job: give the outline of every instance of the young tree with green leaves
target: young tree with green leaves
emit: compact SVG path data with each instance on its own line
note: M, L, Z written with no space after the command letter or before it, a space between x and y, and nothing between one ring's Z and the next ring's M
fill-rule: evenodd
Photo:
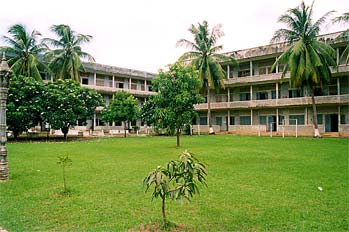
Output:
M8 32L9 36L3 36L4 42L9 46L2 47L0 52L7 52L5 53L11 57L8 62L12 70L16 76L32 77L35 81L42 81L42 78L40 72L49 72L47 65L42 62L41 59L46 50L46 48L43 44L38 41L38 37L41 36L40 32L34 30L31 32L27 31L24 25L20 24L15 24L9 28Z
M139 110L138 101L134 96L127 92L123 91L119 91L114 94L114 95L112 100L108 106L103 109L101 113L102 117L102 120L108 122L122 122L124 125L124 137L126 137L126 132L128 123L132 121L137 119L139 116Z
M65 140L67 140L67 136L70 127L77 125L78 120L85 120L92 117L94 113L97 106L103 106L103 101L102 96L94 90L90 90L82 87L77 83L71 80L57 80L56 82L52 82L48 83L43 104L43 111L42 115L45 121L48 122L53 129L60 129L64 135Z
M213 27L210 32L207 21L203 21L203 23L198 23L198 26L193 25L189 28L189 32L194 36L194 42L184 39L182 39L177 42L177 46L184 46L190 49L191 51L185 53L180 57L179 61L189 61L199 72L199 77L201 80L201 89L207 98L208 110L207 117L210 133L214 133L211 118L211 103L210 90L217 90L224 87L223 79L225 78L225 71L222 69L221 62L229 62L235 65L236 61L230 56L218 53L223 49L223 45L217 45L217 40L225 34L221 30L221 25L219 24Z
M32 78L20 76L14 76L10 81L8 97L7 103L7 107L6 118L8 129L12 131L15 139L23 132L37 125L41 121L42 103L43 95L44 97L45 87L42 81L37 81Z
M177 200L186 199L189 201L195 194L199 193L199 184L206 186L206 181L207 171L205 165L202 163L192 154L186 151L179 155L179 160L173 160L167 163L166 167L159 166L155 169L151 171L143 181L146 191L147 192L153 186L152 199L157 198L161 198L162 203L162 207L163 227L167 228L168 222L166 216L166 199Z
M159 93L153 97L143 106L142 113L144 121L149 125L154 125L160 128L167 128L172 131L176 131L177 145L179 148L180 144L180 138L181 130L185 124L190 124L192 120L197 114L194 108L194 105L200 103L204 100L197 90L200 88L200 82L198 78L198 72L191 66L184 66L179 63L174 64L169 66L169 72L160 71L157 77L152 81L153 89Z
M313 3L309 8L303 1L300 6L288 10L285 14L280 16L278 21L285 24L286 28L279 29L275 32L271 42L285 41L290 46L278 58L271 68L274 69L278 63L285 64L285 68L282 75L283 78L288 71L290 74L290 85L297 88L306 89L311 96L313 109L314 137L320 137L317 120L317 111L314 97L316 88L322 88L324 84L328 83L331 77L331 73L330 66L336 66L335 57L335 50L330 46L318 40L318 36L320 31L320 26L326 22L326 19L333 11L328 12L316 21L313 21Z
M94 62L94 58L89 54L81 49L81 45L90 42L93 37L89 35L85 35L78 33L74 31L67 25L59 24L61 25L53 25L50 30L57 35L58 39L46 38L42 41L48 46L52 46L54 49L50 50L46 55L46 59L48 60L50 68L53 74L55 79L70 79L80 83L80 75L79 71L84 71L84 68L81 59L86 59L91 62Z
M63 185L63 193L65 194L69 193L69 191L67 187L66 180L66 168L72 165L72 161L69 157L68 155L61 155L63 156L58 156L58 160L57 164L61 166L62 168Z

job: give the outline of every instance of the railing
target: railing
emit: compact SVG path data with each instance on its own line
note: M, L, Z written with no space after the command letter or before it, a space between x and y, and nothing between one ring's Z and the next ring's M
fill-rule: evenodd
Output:
M297 98L289 98L275 99L261 100L239 101L227 102L215 103L211 103L211 109L234 109L238 108L242 109L247 108L252 108L273 107L292 106L307 105L311 105L312 103L311 97L301 97ZM349 94L342 95L338 95L320 96L315 97L315 102L317 105L326 104L330 104L349 103ZM207 103L195 105L195 109L200 111L201 110L207 110Z
M82 86L87 88L96 90L97 91L109 93L113 93L118 91L122 91L129 92L134 95L151 95L156 94L156 92L150 91L135 90L131 89L132 90L125 88L115 88L106 86L88 85L82 85Z

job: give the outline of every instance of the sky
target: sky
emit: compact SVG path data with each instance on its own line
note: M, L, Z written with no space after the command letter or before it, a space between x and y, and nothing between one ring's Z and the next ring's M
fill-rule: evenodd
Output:
M222 24L222 30L225 35L216 43L224 46L222 52L226 52L260 46L268 44L275 31L285 26L277 22L278 17L289 9L299 5L302 0L165 0L61 0L57 1L39 0L6 0L0 2L0 35L6 35L9 27L17 23L23 23L29 31L36 30L40 31L43 37L55 38L49 29L52 24L67 24L76 32L93 36L93 41L83 46L83 50L89 53L95 58L97 63L157 73L160 68L164 68L169 64L174 63L188 49L175 46L176 42L183 38L193 40L188 30L191 24L196 25L204 20L208 21L210 28L218 24ZM314 6L314 20L331 10L337 11L330 17L334 17L349 11L349 0L316 0ZM322 34L342 30L349 26L341 25L332 25L328 23L321 32ZM313 0L304 0L307 5L311 4ZM0 41L0 45L4 45L4 41Z

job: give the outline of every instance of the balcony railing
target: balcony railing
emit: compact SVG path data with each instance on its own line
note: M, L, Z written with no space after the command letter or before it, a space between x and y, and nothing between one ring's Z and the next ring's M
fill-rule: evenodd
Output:
M81 85L84 87L91 89L93 89L100 92L109 93L113 93L118 91L122 91L129 92L134 95L142 95L140 96L148 95L152 95L157 93L155 92L146 90L146 91L130 89L122 88L124 89L119 88L115 88L106 86L88 85Z
M211 103L211 109L215 110L216 109L243 109L254 108L273 107L294 106L311 105L312 103L311 97L302 97L298 98L287 98L277 99L259 100L241 101L225 102L215 103ZM346 103L349 104L349 94L345 94L343 95L339 95L319 96L315 97L315 102L317 105L328 104L342 104ZM195 109L200 111L201 110L207 110L207 103L195 105Z

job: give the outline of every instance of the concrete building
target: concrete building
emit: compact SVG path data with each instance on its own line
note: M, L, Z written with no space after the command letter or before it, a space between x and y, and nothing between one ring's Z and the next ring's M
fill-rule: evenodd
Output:
M280 43L230 52L239 62L239 67L233 67L228 64L222 64L226 72L225 88L211 94L211 111L214 131L238 134L263 135L278 135L293 136L298 135L313 136L313 113L311 99L306 92L289 87L289 75L282 79L281 76L284 66L280 63L273 72L270 68L277 58L287 47L285 43ZM321 40L331 45L336 51L338 68L332 68L333 76L329 84L316 92L315 102L317 106L319 130L323 134L342 136L349 136L349 66L340 58L349 40L337 40L339 33L331 33L320 37ZM208 132L207 119L207 102L195 107L200 115L193 123L194 132Z

